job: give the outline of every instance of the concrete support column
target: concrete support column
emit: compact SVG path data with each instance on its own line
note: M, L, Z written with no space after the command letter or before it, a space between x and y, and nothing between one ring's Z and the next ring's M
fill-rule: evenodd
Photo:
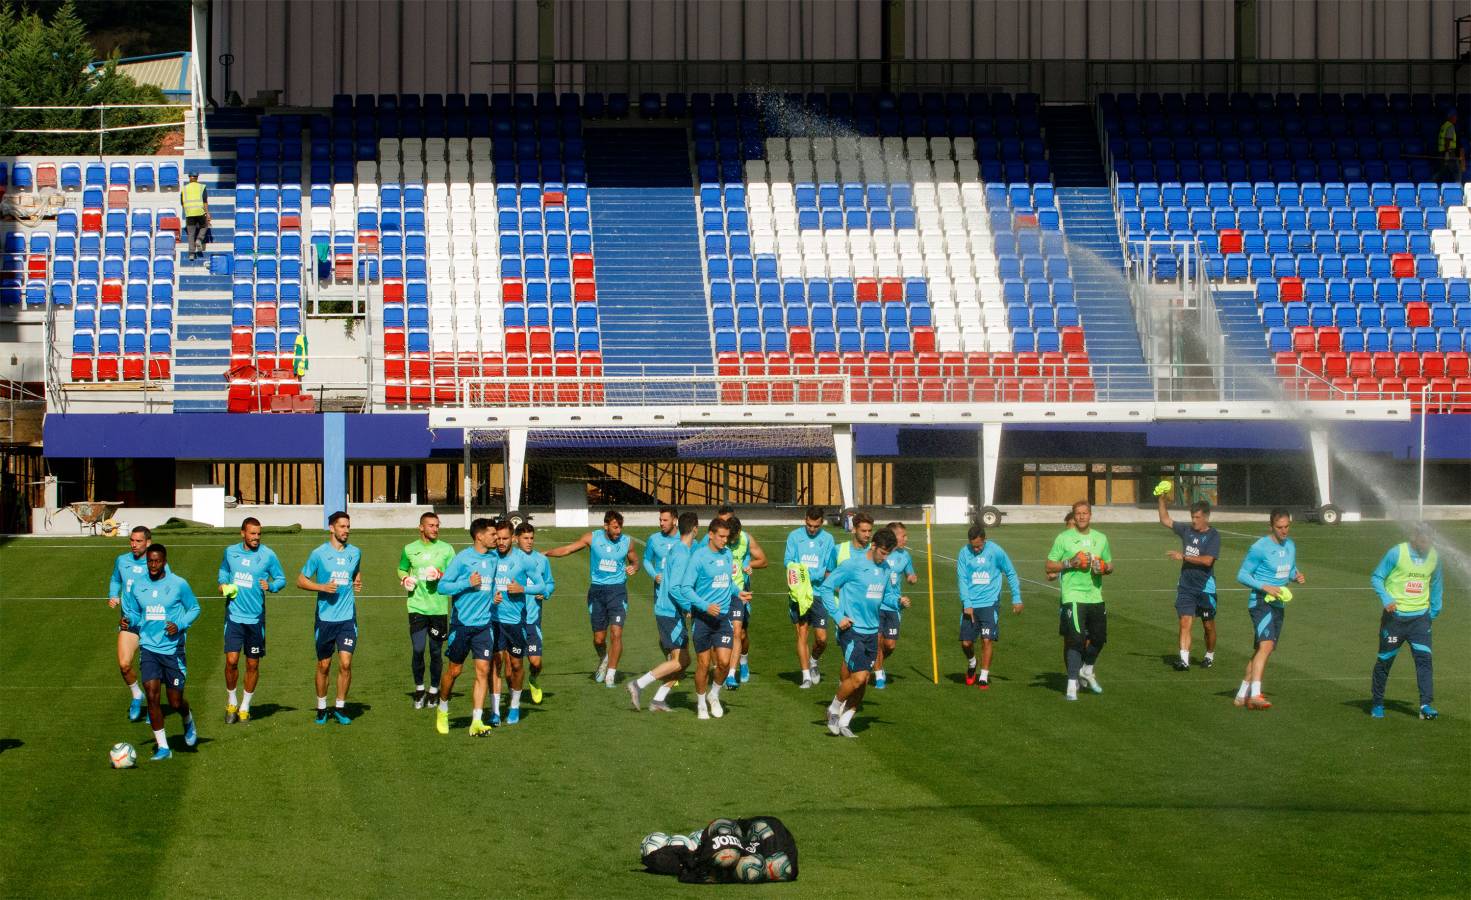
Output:
M995 501L995 485L998 472L998 465L1002 428L1001 423L984 423L981 429L979 443L979 463L982 506L993 506Z
M1326 431L1313 430L1309 433L1314 474L1318 493L1318 506L1331 504L1331 456L1329 450L1329 436Z
M505 447L505 478L504 493L507 513L517 510L521 504L521 492L524 476L528 428L512 428L507 431Z
M852 425L834 425L832 431L842 500L844 507L856 507L858 503L856 492L856 467L852 429Z

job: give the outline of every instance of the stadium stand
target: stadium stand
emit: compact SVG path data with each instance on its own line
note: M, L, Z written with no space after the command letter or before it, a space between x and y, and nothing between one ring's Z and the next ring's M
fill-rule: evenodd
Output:
M1246 289L1261 328L1256 346L1265 346L1289 391L1309 399L1408 397L1417 410L1425 391L1430 412L1471 410L1466 350L1471 344L1471 284L1464 247L1471 249L1471 215L1467 212L1465 185L1435 183L1429 140L1453 98L1425 94L1213 95L1101 95L1098 106L1114 178L1115 200L1130 257L1143 261L1156 279L1173 279L1182 265L1198 266L1221 292L1223 309L1242 302L1232 290ZM1182 255L1181 244L1195 245L1199 252Z
M1128 321L1077 279L1069 223L1097 259L1114 252L1116 238L1079 176L1091 163L1068 159L1069 188L1055 188L1048 134L1055 122L1073 145L1086 136L1057 109L1045 116L1032 94L651 94L638 97L636 128L627 96L594 94L340 95L329 113L243 119L230 166L169 159L23 159L0 165L0 188L19 193L59 190L69 200L53 223L4 233L0 302L26 309L64 309L73 382L172 381L177 391L219 391L229 402L179 400L179 410L308 410L292 360L314 278L364 291L377 324L375 348L387 405L605 403L605 379L672 363L720 381L719 402L825 401L889 402L1046 402L1144 398L1148 379L1126 389L1101 371L1143 367L1133 329L1085 329L1085 311ZM1283 375L1290 390L1307 398L1430 396L1431 411L1471 410L1471 218L1463 185L1436 185L1425 149L1446 98L1426 95L1141 95L1101 95L1097 110L1123 252L1165 281L1187 266L1211 280L1231 351ZM177 191L187 171L214 172L215 247L201 269L180 258ZM1096 334L1109 355L1090 353Z

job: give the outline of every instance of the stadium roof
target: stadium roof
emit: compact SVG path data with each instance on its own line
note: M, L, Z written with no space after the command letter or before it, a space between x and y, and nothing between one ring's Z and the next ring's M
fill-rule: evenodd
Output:
M141 85L152 85L158 87L169 97L189 95L188 70L191 55L190 51L176 51L168 53L123 58L118 61L118 70ZM103 65L103 60L93 64L94 68Z

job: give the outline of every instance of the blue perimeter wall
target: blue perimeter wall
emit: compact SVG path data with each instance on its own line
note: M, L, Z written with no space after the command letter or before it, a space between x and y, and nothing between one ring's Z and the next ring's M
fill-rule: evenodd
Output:
M323 414L48 414L44 424L44 455L53 458L140 458L253 461L322 459L324 418ZM1015 459L1227 461L1259 458L1264 452L1307 452L1307 432L1288 422L1253 423L1212 421L1108 425L1007 425L1003 432L1002 456ZM346 456L348 460L403 461L458 458L463 451L461 429L429 430L426 413L346 414ZM858 456L930 459L976 459L977 426L925 427L855 426L855 443ZM1407 460L1418 456L1419 422L1338 422L1331 428L1339 448ZM1427 458L1448 461L1471 460L1471 415L1437 415L1426 420ZM663 458L678 458L675 433L665 432L645 442L646 453ZM708 442L701 441L702 456L783 456L770 450L713 452ZM568 455L565 440L556 444L559 457Z

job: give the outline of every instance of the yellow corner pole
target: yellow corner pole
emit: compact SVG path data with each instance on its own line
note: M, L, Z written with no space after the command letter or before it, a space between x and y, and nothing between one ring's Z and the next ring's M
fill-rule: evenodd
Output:
M930 634L931 640L932 668L932 679L935 684L939 685L937 644L934 593L933 542L931 528L931 511L927 508L924 515L927 549L926 559L927 563L927 584L929 601Z

